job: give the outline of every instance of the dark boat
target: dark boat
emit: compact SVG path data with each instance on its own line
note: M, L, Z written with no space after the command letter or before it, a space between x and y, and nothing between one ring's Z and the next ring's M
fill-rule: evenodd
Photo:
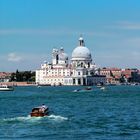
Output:
M80 89L76 89L72 92L80 92L82 90Z
M92 88L91 87L87 87L83 89L76 89L72 92L85 92L92 91Z
M92 90L92 88L90 87L86 87L85 90Z
M49 112L49 108L48 107L44 107L40 106L41 107L37 107L33 108L31 114L30 112L31 117L41 117L48 116Z

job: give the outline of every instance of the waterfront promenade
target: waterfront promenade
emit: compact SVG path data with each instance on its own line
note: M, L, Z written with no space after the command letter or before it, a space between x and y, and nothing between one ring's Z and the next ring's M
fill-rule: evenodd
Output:
M35 86L35 82L1 82L1 85L5 85L16 86Z

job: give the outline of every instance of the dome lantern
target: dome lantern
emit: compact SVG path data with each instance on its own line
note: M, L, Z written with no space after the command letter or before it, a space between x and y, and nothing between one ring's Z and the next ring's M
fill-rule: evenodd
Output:
M79 46L84 47L85 45L84 40L82 36L82 34L79 39Z

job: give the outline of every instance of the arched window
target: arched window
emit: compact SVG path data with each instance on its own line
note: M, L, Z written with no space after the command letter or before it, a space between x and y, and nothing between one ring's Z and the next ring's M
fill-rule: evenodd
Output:
M56 55L56 63L58 64L59 57L60 56Z
M90 68L90 63L88 61L88 68Z
M83 62L81 62L81 67L83 67Z

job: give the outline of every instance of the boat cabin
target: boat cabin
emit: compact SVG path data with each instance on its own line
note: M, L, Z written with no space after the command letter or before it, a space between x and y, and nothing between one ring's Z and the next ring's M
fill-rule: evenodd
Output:
M49 112L49 108L47 106L46 108L42 107L35 107L34 109L33 107L31 114L30 112L31 117L42 117L47 116Z
M14 87L13 86L5 85L0 85L0 91L13 91L14 89Z

